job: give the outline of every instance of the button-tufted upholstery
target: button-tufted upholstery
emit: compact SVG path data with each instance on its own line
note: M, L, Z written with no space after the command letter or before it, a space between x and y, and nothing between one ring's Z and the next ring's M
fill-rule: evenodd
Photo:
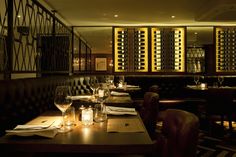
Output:
M22 124L28 121L37 116L43 112L50 109L55 109L53 101L55 88L59 85L70 84L72 89L72 95L85 94L91 94L91 89L89 86L89 77L85 77L79 76L81 77L58 77L38 78L34 78L11 80L0 80L0 122L1 126L0 129L0 135L4 134L6 129L11 129L18 124Z

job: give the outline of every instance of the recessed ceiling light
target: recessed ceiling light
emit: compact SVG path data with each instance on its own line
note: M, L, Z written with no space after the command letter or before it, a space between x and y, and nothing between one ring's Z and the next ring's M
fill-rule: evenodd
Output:
M199 33L195 32L193 33L196 35Z
M174 14L173 16L172 14L171 18L175 18Z
M118 14L115 14L114 17L117 18L118 16Z

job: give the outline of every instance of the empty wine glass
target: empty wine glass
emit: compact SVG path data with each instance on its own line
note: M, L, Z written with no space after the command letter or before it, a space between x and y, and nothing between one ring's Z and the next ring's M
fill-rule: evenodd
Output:
M106 108L106 107L104 103L106 99L110 96L109 88L108 88L106 83L102 84L100 84L100 85L96 91L97 101L98 102L100 103L98 104L96 104L95 107L94 120L97 122L102 122L106 120L107 119Z
M222 86L224 79L224 77L222 76L218 76L218 81L220 86Z
M65 128L65 123L64 119L65 111L71 106L72 102L71 95L71 91L69 86L57 86L55 91L54 102L55 106L62 112L62 125L58 131L59 132L63 133L66 132L70 131L70 128L66 127Z
M198 76L200 75L195 75L194 77L194 81L196 85L198 85L200 77Z
M98 87L98 81L95 77L91 77L90 80L90 88L91 88L93 93L92 93L94 96L95 92L95 91Z

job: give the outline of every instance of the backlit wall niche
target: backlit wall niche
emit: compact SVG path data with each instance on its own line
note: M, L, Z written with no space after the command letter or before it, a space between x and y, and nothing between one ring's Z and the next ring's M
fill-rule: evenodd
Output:
M236 72L236 27L217 27L215 28L216 40L216 72Z
M115 72L124 72L128 70L128 60L129 56L128 51L128 32L126 28L115 28L114 31L114 57L115 67Z
M148 28L134 27L121 28L117 27L119 28L114 28L114 50L115 72L148 72Z
M136 28L134 32L134 51L134 71L139 72L147 72L148 70L148 29L146 28Z
M151 54L152 62L152 72L184 72L185 70L185 30L187 30L183 27L179 27L181 28L151 28L151 41L152 45L151 50L152 56Z

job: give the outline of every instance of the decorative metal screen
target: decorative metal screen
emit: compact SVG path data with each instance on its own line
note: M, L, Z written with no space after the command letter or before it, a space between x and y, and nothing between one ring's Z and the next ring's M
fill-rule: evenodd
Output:
M56 16L56 12L50 12L36 0L0 0L1 7L0 14L0 70L3 74L22 73L32 73L36 74L49 73L68 73L72 72L73 56L71 52L76 51L72 47L72 29L60 21ZM78 52L80 47L79 42L73 44L76 47ZM91 55L91 49L85 45L85 51L88 51ZM78 39L80 42L80 38L75 35L74 39ZM90 69L90 65L86 65L86 69ZM86 58L91 59L90 54ZM74 57L82 57L78 55Z
M42 72L53 71L69 71L69 58L71 51L71 31L48 11L40 5L34 0L14 0L13 21L13 27L14 29L13 34L14 38L13 49L13 72L34 72L38 71ZM59 58L64 56L64 59ZM46 45L43 43L47 41ZM45 47L40 47L43 45Z
M5 0L0 0L1 7L0 8L0 72L3 73L7 68L7 61L8 59L6 51L6 45L7 29L7 15L8 13L6 7L7 9L7 2L9 1Z
M12 71L15 72L36 72L37 66L37 61L39 62L41 55L42 54L37 53L37 43L38 35L41 34L51 34L52 29L53 19L51 15L40 7L36 5L33 1L29 0L14 0L13 11L13 35L14 39L13 48L13 67Z
M80 58L79 54L80 44L80 38L78 36L74 35L74 38L73 43L74 41L73 48L74 46L73 55L73 72L78 72L80 69L80 61L79 57Z
M215 28L216 44L216 72L236 72L236 27L217 27Z

